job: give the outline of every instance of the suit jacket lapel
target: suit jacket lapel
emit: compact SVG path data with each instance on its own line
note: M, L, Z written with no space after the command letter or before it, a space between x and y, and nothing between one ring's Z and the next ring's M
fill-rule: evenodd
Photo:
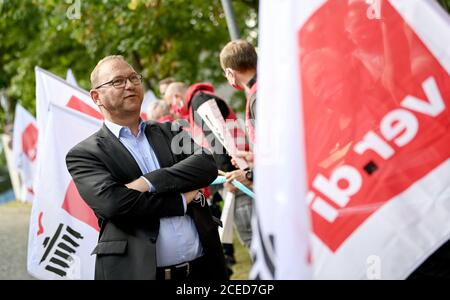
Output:
M145 133L148 140L155 153L161 168L168 167L172 166L175 163L170 146L170 144L167 137L164 136L160 129L156 125L151 123L147 123L147 125L145 129Z
M108 128L104 125L97 134L98 138L98 143L105 153L106 156L110 163L116 165L115 171L122 174L126 178L134 179L140 176L142 173L137 163L131 154L126 148Z

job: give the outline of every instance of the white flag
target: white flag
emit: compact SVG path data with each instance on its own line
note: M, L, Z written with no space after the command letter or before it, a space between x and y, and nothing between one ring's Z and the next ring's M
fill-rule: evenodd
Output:
M233 242L234 215L235 199L235 193L225 190L225 197L222 211L221 216L222 227L219 227L219 236L222 244L232 244Z
M98 229L97 220L93 212L80 197L66 168L65 159L66 154L73 146L99 129L101 125L100 120L85 113L89 111L98 117L96 110L90 111L88 103L90 97L87 93L68 85L65 81L36 67L37 101L37 120L46 130L38 130L46 134L39 136L38 151L39 157L35 182L35 195L30 222L28 258L28 270L31 275L41 279L94 279L94 271L95 257L90 254L97 243L98 235ZM81 112L72 108L85 108Z
M256 159L257 163L255 178L256 207L252 224L253 236L251 248L254 259L251 277L261 279L307 279L311 277L311 270L309 262L309 221L306 204L304 199L306 182L304 171L301 124L302 120L298 81L298 60L296 40L296 30L298 23L299 1L268 1L261 1L258 76L258 90L256 130Z
M66 81L70 84L76 87L78 87L78 85L75 77L73 73L72 69L69 68L67 71L66 77Z
M13 137L13 152L14 164L20 174L21 182L21 191L19 199L26 202L32 202L34 197L33 182L37 161L37 152L38 132L36 120L32 115L19 104L16 104L15 115Z
M157 101L157 99L155 95L152 90L149 90L145 92L143 101L141 107L141 113L140 115L143 120L146 121L149 119L149 116L147 116L147 113L150 103L154 102L152 101Z
M51 104L63 107L68 107L100 120L104 119L99 110L99 109L91 99L87 92L80 88L71 86L64 80L36 66L36 113L39 132L45 132L47 116ZM39 139L38 145L45 136L41 136L42 139ZM52 95L52 98L48 98L48 95ZM55 84L48 84L49 81ZM61 89L61 86L68 88ZM38 150L39 151L40 146L38 146ZM38 84L39 81L42 84Z
M312 234L312 260L315 279L404 279L433 252L450 238L450 133L448 129L450 125L450 53L445 41L450 40L450 23L448 15L433 1L406 0L386 1L364 1L316 0L304 1L282 0L272 4L270 0L262 3L260 48L261 56L259 95L257 161L257 196L264 192L261 187L269 186L276 189L272 202L258 200L269 207L282 202L291 203L296 196L299 202L307 202L310 210ZM267 172L265 158L261 153L271 148L266 137L269 131L272 139L283 139L291 150L299 140L305 143L298 153L302 158L304 152L308 192L305 200L304 193L278 196L278 181L258 185ZM282 186L285 194L297 182L306 180L293 169L304 168L281 148L275 152L292 163L285 168ZM284 266L281 253L289 246L280 242L274 228L275 254L275 273ZM303 118L300 134L292 128L292 111L301 111ZM295 240L304 233L300 223L296 234L290 233L290 237ZM277 119L277 110L286 110L284 122ZM266 222L264 211L257 207L261 225ZM264 115L266 105L272 107L272 113ZM270 18L269 12L284 18ZM296 222L302 222L301 214L295 218ZM270 32L274 33L270 40L266 35ZM270 128L267 121L272 114Z

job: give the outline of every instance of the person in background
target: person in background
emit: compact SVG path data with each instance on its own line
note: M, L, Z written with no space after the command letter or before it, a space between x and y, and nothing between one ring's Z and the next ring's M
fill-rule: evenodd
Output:
M246 129L250 144L252 150L255 142L256 99L257 85L257 54L253 45L246 41L242 40L235 40L230 42L221 50L220 57L220 64L229 84L237 90L244 90L247 96L245 117ZM253 189L253 167L246 170L237 170L227 173L226 177L228 182L230 182L235 179ZM242 158L246 158L253 163L253 155L250 151L249 153L241 153Z
M185 83L181 82L172 82L167 88L165 94L165 99L166 103L170 105L170 111L172 115L173 115L175 119L180 119L189 120L189 112L186 104L185 95L188 87Z
M214 87L209 83L197 83L190 86L184 94L185 104L189 112L189 122L191 126L191 131L195 141L200 141L202 146L211 150L219 169L225 172L231 172L237 169L231 162L232 160L226 150L200 116L197 111L201 105L210 100L214 100L216 103L224 120L237 126L237 116L231 107L222 98L215 94ZM232 189L235 194L234 220L239 237L243 245L249 249L252 237L251 223L252 199L241 191ZM248 145L245 141L245 132L239 128L232 130L234 139L237 143L237 147L244 152L248 149ZM231 264L234 260L233 249L231 249L231 245L224 244L225 253Z
M165 100L165 95L167 88L171 83L176 82L176 80L172 77L167 77L169 78L165 78L160 81L159 82L159 90L161 99Z
M201 146L211 150L219 169L226 172L232 171L236 169L231 162L231 158L221 143L214 135L210 128L204 122L197 111L201 105L210 100L215 101L225 121L236 123L237 117L233 110L222 98L215 94L214 86L207 82L191 84L188 88L184 83L178 82L171 84L168 88L166 93L172 100L173 107L177 109L178 115L185 115L189 122L190 128L190 132L194 140ZM252 236L251 225L251 221L252 199L240 191L233 189L235 193L235 203L234 219L240 240L249 249ZM220 192L223 186L210 186L209 191L211 192L212 208L220 218L220 210L215 207L217 202L222 200ZM225 257L229 267L235 262L233 244L223 244ZM232 130L236 141L240 141L241 150L249 149L245 141L245 132L238 130Z
M148 120L159 122L161 123L166 122L171 122L174 120L170 112L170 107L167 103L162 100L155 100L149 104L147 112Z

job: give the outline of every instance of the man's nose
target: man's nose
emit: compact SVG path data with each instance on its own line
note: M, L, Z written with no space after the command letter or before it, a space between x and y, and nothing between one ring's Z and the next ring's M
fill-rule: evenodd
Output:
M127 78L125 84L125 89L133 89L135 88L135 84L132 83L130 78Z

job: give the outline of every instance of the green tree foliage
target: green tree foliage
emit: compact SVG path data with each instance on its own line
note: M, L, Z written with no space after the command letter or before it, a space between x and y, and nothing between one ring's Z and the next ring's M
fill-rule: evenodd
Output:
M447 12L450 12L450 0L438 0L438 1L444 8L445 10L446 8Z
M218 59L220 49L230 40L220 0L64 0L0 0L0 94L5 93L9 100L9 111L13 110L15 104L18 100L33 113L35 109L35 90L34 67L39 66L60 76L64 77L68 68L72 68L79 83L85 89L89 89L89 73L99 59L109 54L123 54L144 76L147 88L157 91L157 83L160 79L171 76L189 83L200 81L210 81L216 84L224 82ZM258 0L232 0L241 36L256 44ZM10 116L6 116L4 109L0 108L0 130ZM70 14L69 8L73 8L80 3L79 17ZM450 0L438 0L445 10L450 11Z
M115 54L124 55L144 77L147 88L158 91L157 83L160 79L170 76L189 83L200 81L210 81L217 84L225 81L219 63L219 51L230 40L220 0L121 0L85 1L27 0L23 1L7 0L0 0L0 90L4 89L10 100L10 110L18 100L31 111L35 111L35 90L34 67L39 66L60 76L64 77L68 68L72 68L79 83L85 89L89 89L89 75L96 62L106 55ZM257 0L237 0L232 2L242 37L256 43ZM0 122L5 119L4 111L0 116ZM78 1L80 10L76 10Z

